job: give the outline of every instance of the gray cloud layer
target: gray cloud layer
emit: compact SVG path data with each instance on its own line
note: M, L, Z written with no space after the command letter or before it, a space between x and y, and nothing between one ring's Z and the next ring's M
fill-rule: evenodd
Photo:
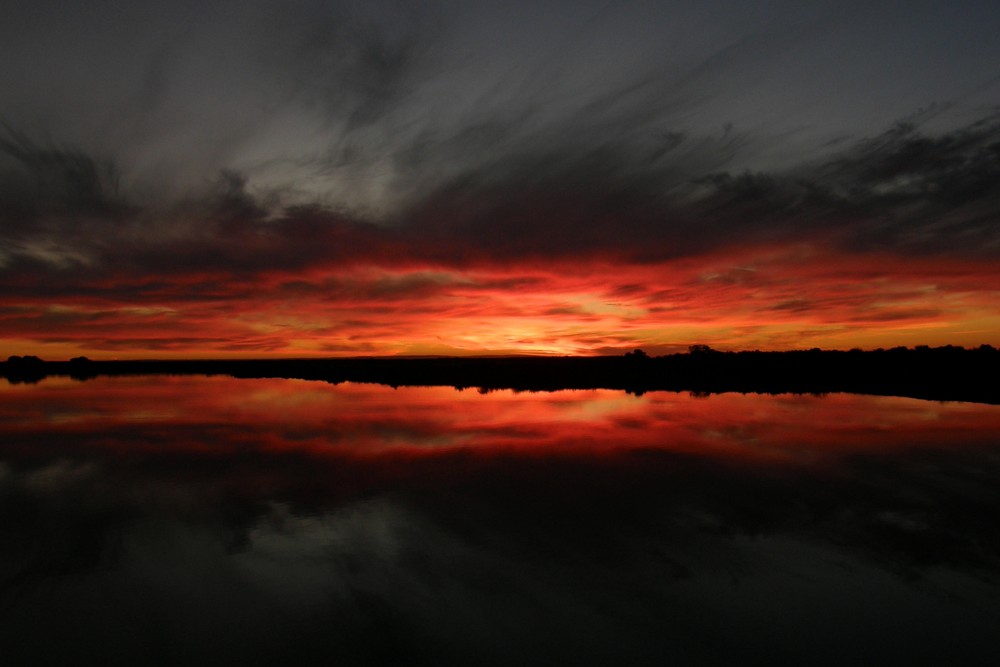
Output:
M239 271L399 256L456 263L464 258L606 254L642 261L700 252L721 244L821 238L850 248L988 254L998 251L998 119L988 103L997 96L995 40L973 41L998 20L995 8L973 5L942 20L942 3L922 2L901 15L893 3L840 8L829 3L776 3L766 11L736 3L513 4L502 13L487 4L321 3L281 3L40 5L15 9L6 25L0 84L6 90L0 146L0 262L10 271L33 266L128 266L165 271L211 267Z

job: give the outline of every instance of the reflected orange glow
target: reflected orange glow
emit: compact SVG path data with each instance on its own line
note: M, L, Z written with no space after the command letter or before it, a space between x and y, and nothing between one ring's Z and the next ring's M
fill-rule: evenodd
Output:
M49 459L60 455L75 456L85 449L111 448L113 455L200 452L222 457L289 454L359 458L388 455L419 456L466 450L481 455L506 451L523 455L610 455L638 450L772 463L810 464L856 452L884 452L908 447L990 445L1000 441L1000 407L966 403L938 403L913 399L837 394L828 396L719 394L704 398L669 392L653 392L640 397L609 390L565 391L549 393L481 392L443 387L392 388L380 385L350 384L335 385L297 380L239 380L223 377L100 378L83 384L66 379L47 380L37 385L0 385L0 411L6 436L1 450L5 458Z
M304 273L264 273L240 277L176 275L170 282L106 278L60 299L7 296L0 304L0 355L33 353L53 360L83 354L97 358L156 358L442 354L617 354L640 346L652 355L679 351L696 342L722 349L785 349L1000 344L1000 274L987 262L870 254L848 255L805 245L776 248L754 248L651 264L626 264L600 259L534 264L446 266L403 261L311 269Z

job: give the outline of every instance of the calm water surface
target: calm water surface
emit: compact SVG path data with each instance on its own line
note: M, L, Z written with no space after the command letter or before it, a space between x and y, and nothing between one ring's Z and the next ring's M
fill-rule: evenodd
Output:
M45 381L34 385L0 384L0 642L5 664L557 664L736 664L999 664L1000 649L1000 406L847 395L797 396L650 394L639 397L612 391L522 393L270 380L166 376Z

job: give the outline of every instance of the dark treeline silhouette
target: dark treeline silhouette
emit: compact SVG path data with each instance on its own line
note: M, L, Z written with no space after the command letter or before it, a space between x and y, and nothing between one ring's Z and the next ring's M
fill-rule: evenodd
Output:
M12 354L2 366L2 372L11 383L32 383L40 381L51 371L51 364L47 364L39 357L32 355L20 356Z
M904 396L936 400L954 400L1000 403L1000 351L988 345L970 349L954 346L838 351L810 350L778 352L719 352L705 345L691 345L688 353L651 357L640 349L615 357L493 357L357 358L276 360L107 361L92 361L82 356L66 362L45 362L35 357L12 357L0 365L0 373L13 382L35 382L49 375L61 375L83 380L97 376L152 374L220 374L243 378L296 378L337 383L346 381L401 386L448 386L489 390L553 391L563 389L618 389L638 394L653 390L688 391L705 394L727 392L762 393L825 393L842 392Z

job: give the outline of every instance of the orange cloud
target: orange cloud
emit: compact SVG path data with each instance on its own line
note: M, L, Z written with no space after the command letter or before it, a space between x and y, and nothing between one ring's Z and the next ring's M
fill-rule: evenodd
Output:
M614 261L597 256L541 262L484 260L460 265L392 257L344 266L318 265L303 271L275 270L226 276L195 273L141 280L111 275L77 285L60 296L8 297L0 304L0 354L39 352L53 358L83 354L99 357L229 357L416 354L614 354L640 346L653 354L676 351L696 342L724 349L780 349L1000 343L1000 277L987 262L832 250L811 243L723 250L701 256L647 263Z

